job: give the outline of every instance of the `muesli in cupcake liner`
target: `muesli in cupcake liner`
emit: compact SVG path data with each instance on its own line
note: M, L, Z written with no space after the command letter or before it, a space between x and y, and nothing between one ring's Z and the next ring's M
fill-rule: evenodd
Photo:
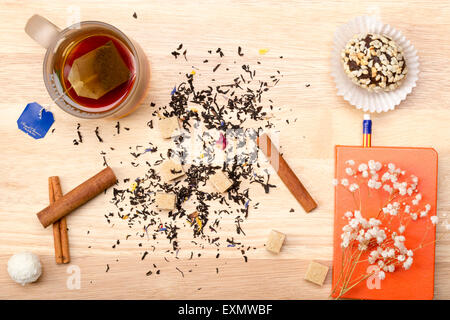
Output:
M334 34L334 40L332 56L332 73L338 92L343 98L358 109L362 109L365 112L380 112L392 110L403 101L416 85L419 73L419 59L417 55L417 51L411 43L403 36L401 32L386 24L384 24L375 17L365 16L360 16L351 20L346 24L339 27ZM355 84L352 81L345 72L341 60L341 53L347 43L356 35L367 33L379 34L387 36L403 49L403 54L408 71L406 77L401 83L399 87L391 91L370 91Z

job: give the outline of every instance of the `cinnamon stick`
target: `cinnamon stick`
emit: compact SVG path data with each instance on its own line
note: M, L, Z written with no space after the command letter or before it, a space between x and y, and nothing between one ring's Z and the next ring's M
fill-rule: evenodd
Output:
M70 263L70 257L69 244L68 233L67 222L66 217L64 217L59 220L60 221L60 225L61 241L63 260L64 265L65 264Z
M60 229L60 225L59 221L56 221L53 225L53 234L54 242L55 256L55 260L57 264L62 264L63 260L62 255L61 236ZM49 177L48 179L49 195L49 201L52 205L55 201L53 182L54 179L59 177Z
M39 212L37 216L41 223L45 228L52 224L95 197L114 184L117 180L116 176L109 166L97 174L81 184L47 207Z
M59 220L52 225L54 229L56 224L59 230L62 256L62 263L66 264L70 262L70 257L68 237L67 222L66 217L64 217ZM50 177L53 178L52 180L54 197L55 201L59 199L63 196L61 187L59 177L55 177Z
M292 170L277 149L270 139L266 133L257 138L257 144L260 149L266 156L270 160L271 164L277 172L280 178L293 195L301 205L306 212L308 213L317 207L317 204Z

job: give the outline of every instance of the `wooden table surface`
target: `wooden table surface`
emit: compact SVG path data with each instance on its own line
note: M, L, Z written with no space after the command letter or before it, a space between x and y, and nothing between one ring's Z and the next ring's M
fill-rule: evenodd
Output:
M151 299L329 299L331 272L322 288L302 279L309 261L314 260L332 266L333 197L332 189L334 144L360 145L362 113L337 96L330 72L330 58L333 33L337 27L357 15L373 14L402 31L419 51L421 71L417 87L394 112L373 115L374 125L373 145L434 147L439 154L438 214L443 221L450 212L450 85L448 81L450 49L450 6L448 1L243 1L125 1L12 1L0 0L0 138L0 299L46 298ZM54 265L52 229L43 229L34 214L48 204L47 177L59 175L64 193L102 168L101 151L113 146L117 151L107 157L119 178L142 175L145 167L133 168L129 165L129 146L152 141L166 149L169 142L161 141L157 129L149 130L145 123L153 118L148 106L151 101L159 106L168 104L173 86L196 65L199 82L212 74L212 64L203 66L201 61L209 56L207 51L219 47L226 53L221 63L232 65L234 60L254 65L261 60L260 74L267 75L279 69L284 77L270 92L274 105L282 107L274 116L285 158L318 202L318 209L307 215L276 176L272 180L278 186L266 195L260 186L251 185L252 197L260 203L258 210L251 210L245 225L245 243L256 247L245 264L239 252L224 249L217 260L215 248L207 248L200 259L165 262L163 246L141 262L142 249L124 240L127 226L109 226L103 217L108 211L108 197L100 196L68 217L72 259L70 266L78 266L81 273L81 289L68 290L66 283L72 270L66 265ZM142 46L150 61L152 75L149 94L138 111L120 122L131 130L114 136L115 122L110 120L89 121L72 118L51 102L42 79L42 63L45 51L25 34L23 29L28 18L35 13L45 16L62 28L75 21L79 13L80 20L99 20L115 25ZM17 129L16 121L27 103L34 101L50 107L55 116L55 132L37 141ZM23 287L11 281L6 270L6 262L13 253L30 250L40 256L45 272L37 283ZM450 242L446 236L436 247L435 299L450 299ZM281 254L274 256L263 248L269 229L276 229L288 235ZM170 55L180 42L188 49L188 62ZM77 146L72 145L78 122L86 141ZM145 276L154 262L161 271L160 275ZM99 125L105 143L99 144L93 132ZM237 57L237 46L242 46L245 57ZM267 47L270 51L262 57L257 51ZM116 239L121 239L123 244L112 250ZM285 119L299 119L287 126ZM438 234L449 232L440 225ZM175 267L185 271L184 279Z

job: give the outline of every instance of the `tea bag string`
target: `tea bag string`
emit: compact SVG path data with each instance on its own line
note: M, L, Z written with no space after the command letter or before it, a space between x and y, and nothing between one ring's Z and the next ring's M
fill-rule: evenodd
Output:
M52 102L55 103L70 91L74 86L72 83L69 87L62 92L59 96L54 99L52 99ZM129 79L126 81L133 80L136 76L134 72L133 72L134 73L130 74ZM51 105L48 106L47 110L51 111ZM82 80L81 82L83 82Z
M67 92L71 90L73 87L73 85L70 86L70 87L65 90L64 91L64 92L59 95L59 96L52 100L52 102L56 103L56 101L57 101L63 97L63 96L67 94Z
M66 94L67 94L68 91L72 89L73 85L71 85L71 86L62 92L59 96L54 99L52 99L52 102L55 103L60 99ZM51 111L52 109L52 104L48 104L48 105L46 109L46 110Z

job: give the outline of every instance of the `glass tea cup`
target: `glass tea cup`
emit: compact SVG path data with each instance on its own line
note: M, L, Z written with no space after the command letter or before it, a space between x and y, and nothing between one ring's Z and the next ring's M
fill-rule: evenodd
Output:
M145 96L148 86L150 75L150 70L148 60L141 47L112 25L96 21L86 21L75 24L65 29L61 30L51 22L39 15L34 15L29 19L25 28L26 33L43 47L47 49L43 64L43 75L46 88L54 102L62 109L73 116L90 119L95 119L108 117L117 119L126 116L136 109ZM105 44L108 41L112 41L128 67L130 72L129 79L97 100L78 96L67 77L74 59L75 55Z

